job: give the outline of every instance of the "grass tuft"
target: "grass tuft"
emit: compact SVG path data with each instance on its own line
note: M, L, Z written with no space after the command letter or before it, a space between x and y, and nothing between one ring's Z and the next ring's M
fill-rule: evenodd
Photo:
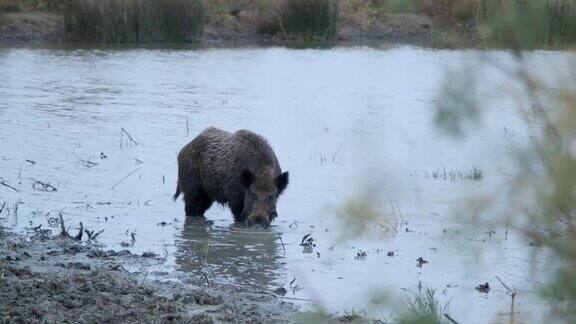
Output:
M412 298L408 298L405 302L407 313L399 319L399 323L410 323L431 324L442 323L443 314L447 313L448 304L441 308L440 304L435 295L435 289L427 288L425 290L419 289L417 293Z

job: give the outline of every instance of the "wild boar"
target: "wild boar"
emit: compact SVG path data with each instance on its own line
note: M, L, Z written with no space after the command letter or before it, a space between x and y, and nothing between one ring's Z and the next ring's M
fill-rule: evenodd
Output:
M245 222L249 225L258 223L267 228L277 215L276 205L279 197L287 187L290 173L282 171L275 153L265 138L253 132L246 130L242 130L232 133L210 126L180 150L178 157L178 184L173 198L175 201L182 192L184 196L186 216L203 216L206 210L210 208L214 201L229 206L236 221Z

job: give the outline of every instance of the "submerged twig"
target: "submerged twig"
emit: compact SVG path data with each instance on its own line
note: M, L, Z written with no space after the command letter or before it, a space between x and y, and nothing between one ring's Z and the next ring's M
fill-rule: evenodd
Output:
M15 191L15 192L19 192L17 191L19 190L5 182L5 180L1 179L0 182L0 184L9 188Z
M141 167L138 168L134 170L118 181L109 189L113 189L119 184L131 175L141 169Z

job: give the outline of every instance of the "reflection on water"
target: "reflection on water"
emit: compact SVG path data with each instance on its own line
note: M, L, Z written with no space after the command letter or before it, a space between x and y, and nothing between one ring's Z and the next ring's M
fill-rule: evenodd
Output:
M243 224L234 223L228 226L217 226L204 218L186 217L182 232L176 242L176 249L175 260L177 269L199 276L207 275L212 281L223 282L265 288L273 286L276 282L278 272L282 271L283 266L279 252L278 235L272 230L247 229Z

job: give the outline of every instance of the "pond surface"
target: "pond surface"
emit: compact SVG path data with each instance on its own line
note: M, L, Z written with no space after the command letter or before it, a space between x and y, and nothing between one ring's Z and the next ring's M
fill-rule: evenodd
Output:
M464 324L507 320L511 300L495 276L518 290L515 308L517 317L536 320L545 306L535 297L549 256L504 230L476 235L461 229L466 222L468 198L496 192L514 176L513 148L529 142L530 133L523 118L519 115L506 77L494 70L483 71L479 98L492 108L464 139L455 140L442 134L434 124L434 106L447 71L480 64L483 54L509 61L508 53L464 50L435 50L401 46L397 47L349 47L326 49L251 48L175 49L49 48L0 48L0 178L19 192L0 185L0 203L7 202L0 224L21 229L39 225L49 227L50 219L61 213L73 229L81 220L88 229L105 230L98 240L115 249L127 248L138 254L149 250L168 257L162 270L176 273L185 280L218 282L259 290L287 289L286 297L312 309L316 305L333 312L366 310L372 315L387 318L387 311L370 303L375 292L385 292L396 302L417 291L419 285L436 289L441 305L450 302L450 314ZM185 218L183 201L172 202L177 173L176 155L181 147L209 125L232 131L245 127L268 137L284 169L290 171L291 183L278 205L279 217L270 230L247 229L233 223L229 210L216 205L206 213L206 221ZM345 207L360 196L380 217L371 226L378 236L362 239L343 239ZM535 68L564 60L566 54L540 51L530 57ZM488 281L493 288L489 294L476 292L475 286ZM299 244L308 233L316 245L306 248ZM475 168L483 173L478 181L466 178ZM44 191L41 182L51 184L57 191ZM420 256L429 262L417 267Z

